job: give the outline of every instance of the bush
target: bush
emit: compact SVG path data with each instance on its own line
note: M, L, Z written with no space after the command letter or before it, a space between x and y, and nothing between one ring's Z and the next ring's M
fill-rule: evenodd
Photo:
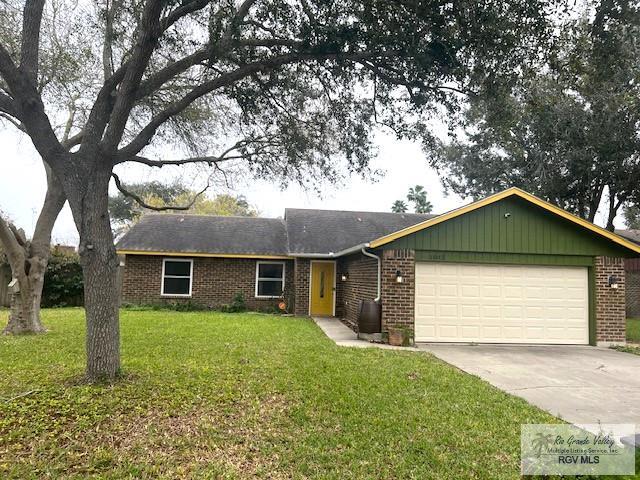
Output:
M122 303L121 308L126 310L137 311L146 311L150 310L155 311L175 311L182 312L205 311L211 310L210 308L188 300L186 301L171 301L164 303L136 304L138 303Z
M222 312L233 313L238 313L247 311L247 307L246 302L242 293L237 293L234 297L231 303L222 307Z
M42 300L42 307L49 307L79 306L83 305L83 283L82 268L79 261L79 257L77 253L53 247L45 275Z

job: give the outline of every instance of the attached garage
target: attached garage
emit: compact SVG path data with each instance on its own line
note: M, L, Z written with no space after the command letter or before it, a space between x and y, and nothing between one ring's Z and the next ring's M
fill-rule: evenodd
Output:
M416 263L415 280L415 342L527 343L534 344L589 344L589 309L588 270L584 267L572 267L484 264L442 263Z
M370 242L368 246L382 255L381 297L383 330L395 327L411 331L415 342L594 345L625 342L625 302L624 259L640 256L640 246L516 188L513 188Z

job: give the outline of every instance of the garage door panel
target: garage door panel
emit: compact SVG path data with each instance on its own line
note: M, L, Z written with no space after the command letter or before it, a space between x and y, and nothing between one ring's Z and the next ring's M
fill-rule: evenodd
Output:
M415 329L416 341L436 341L455 342L588 344L588 292L587 269L583 267L559 267L433 263L417 263L416 268L416 324Z

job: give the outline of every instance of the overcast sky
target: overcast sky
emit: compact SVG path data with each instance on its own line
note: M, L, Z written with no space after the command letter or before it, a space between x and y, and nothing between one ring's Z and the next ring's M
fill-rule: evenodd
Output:
M436 172L429 168L419 145L408 142L400 142L387 135L381 133L376 137L379 148L379 156L372 166L385 172L378 182L354 178L340 186L326 186L322 197L294 185L283 191L277 186L262 180L236 181L232 193L245 195L250 204L258 208L262 216L273 217L282 216L286 207L378 211L389 211L394 200L404 198L409 187L420 183L426 188L429 200L433 203L435 212L444 212L460 205L461 199L455 196L445 197ZM43 169L39 159L28 138L5 129L0 135L0 144L2 148L0 171L0 208L18 225L31 234L44 196L46 185ZM76 244L78 236L69 209L66 205L54 228L53 239L55 243ZM179 170L162 173L162 178L157 172L136 167L127 170L122 176L123 180L131 181L144 179L149 175L166 180L184 172Z
M418 184L424 186L437 214L458 207L466 201L454 195L445 196L437 173L429 167L419 145L409 142L402 142L380 132L376 137L380 153L371 167L385 171L385 175L376 182L355 178L340 186L326 186L322 197L293 186L281 192L278 186L265 181L248 180L236 183L231 193L244 195L250 204L258 208L262 216L273 217L282 216L286 207L376 211L389 211L394 200L404 198L409 187ZM0 164L0 209L31 236L44 197L46 185L43 168L36 153L27 137L16 133L8 128L0 132L0 144L2 148ZM180 168L158 172L139 166L135 166L117 171L124 181L146 180L150 178L168 180L178 175L183 175L184 180L198 187L200 179ZM54 228L53 243L77 245L78 237L69 209L66 205ZM623 225L619 218L616 225Z

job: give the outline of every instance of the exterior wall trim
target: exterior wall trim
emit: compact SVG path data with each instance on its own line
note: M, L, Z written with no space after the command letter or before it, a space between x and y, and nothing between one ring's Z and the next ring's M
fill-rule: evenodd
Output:
M167 257L162 258L162 266L161 281L160 296L167 298L188 298L192 297L193 289L194 268L194 264L193 259L175 258ZM189 289L189 294L164 294L165 274L165 266L167 261L181 262L190 264Z
M259 266L262 264L277 264L282 265L282 292L284 293L286 286L286 263L283 261L264 261L258 260L256 262L255 285L255 298L260 299L269 299L282 298L282 294L279 296L258 295L259 276Z
M309 274L308 307L308 315L311 316L311 301L312 283L313 263L334 263L333 294L332 316L335 317L336 309L337 286L336 282L337 272L337 265L336 260L324 260L317 259L313 260L310 260Z
M142 255L155 256L178 257L192 257L215 258L238 258L261 259L286 260L291 260L296 258L292 256L282 255L244 254L229 254L201 253L179 252L167 252L145 251L121 250L117 250L117 255Z
M559 255L508 253L490 252L473 252L436 250L415 250L416 262L442 262L465 263L488 263L501 264L559 266L592 266L594 262L592 256L566 255Z

